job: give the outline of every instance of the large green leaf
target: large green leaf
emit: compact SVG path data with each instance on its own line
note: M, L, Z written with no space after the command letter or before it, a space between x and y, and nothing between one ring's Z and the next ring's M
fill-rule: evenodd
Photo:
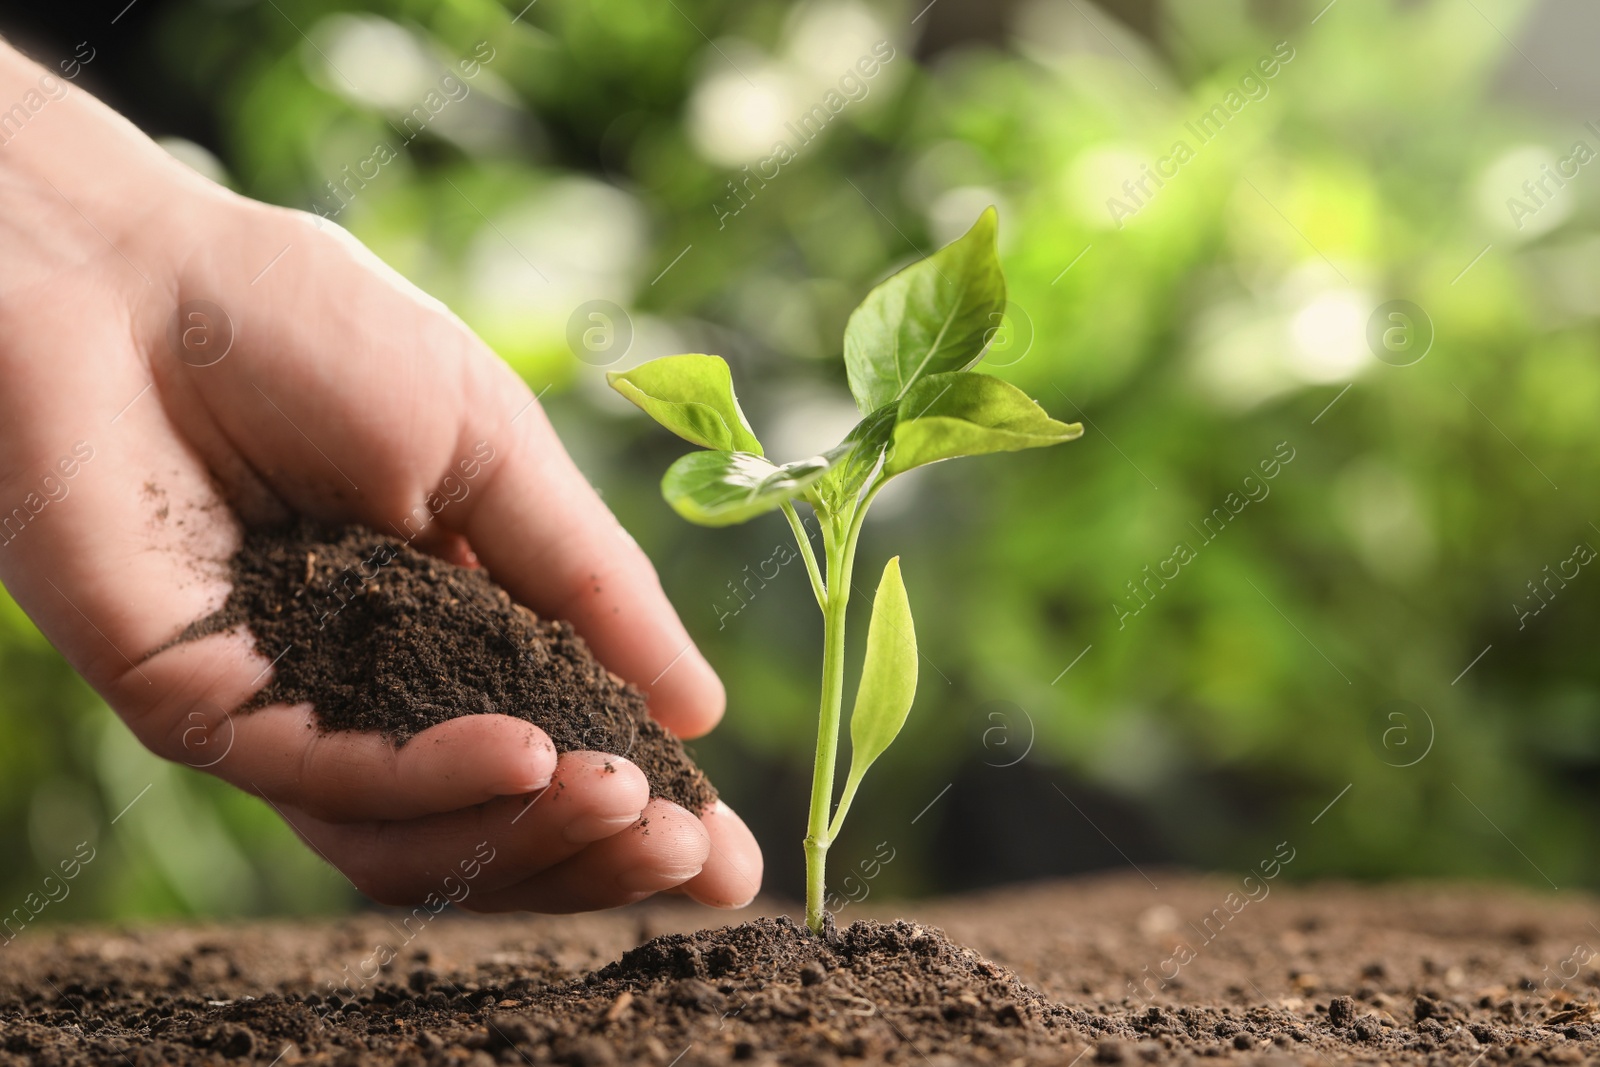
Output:
M702 526L723 526L737 524L779 507L782 503L804 493L829 467L829 459L821 456L781 465L747 452L716 451L688 453L670 466L662 480L662 494L670 505L683 517Z
M928 376L916 384L901 401L893 431L893 444L885 465L886 474L892 475L949 458L1043 447L1073 440L1082 435L1082 424L1057 422L1019 388L991 376L968 371Z
M963 237L878 284L852 314L847 324L844 353L850 387L860 410L866 415L901 399L925 375L968 369L981 358L994 329L1000 324L1006 301L1006 289L996 249L997 214L990 206Z
M887 562L875 596L867 638L865 661L850 722L852 757L846 788L850 795L871 764L888 748L903 727L915 698L918 668L918 654L912 616L897 556Z
M721 357L701 354L685 354L658 358L623 372L609 372L606 377L613 387L666 428L694 444L716 450L763 454L763 449L744 416L735 396L729 367Z

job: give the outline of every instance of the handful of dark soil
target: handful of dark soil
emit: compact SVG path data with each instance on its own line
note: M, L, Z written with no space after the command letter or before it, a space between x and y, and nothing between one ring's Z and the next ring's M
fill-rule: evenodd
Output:
M654 794L700 814L716 800L716 792L676 738L648 716L644 694L601 666L568 622L542 619L518 603L483 570L458 566L414 550L407 543L360 526L330 527L304 520L292 528L250 532L229 563L233 588L222 609L188 628L180 640L245 624L262 654L275 662L273 678L249 706L310 701L324 729L378 731L400 746L421 730L461 715L495 713L524 718L547 733L558 751L593 750L623 755L643 770Z

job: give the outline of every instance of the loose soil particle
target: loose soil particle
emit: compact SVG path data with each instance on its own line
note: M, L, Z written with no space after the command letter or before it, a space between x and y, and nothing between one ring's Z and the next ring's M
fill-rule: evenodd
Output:
M1426 886L1378 888L1278 886L1231 917L1209 941L1195 929L1239 883L1151 870L1159 891L1138 876L1104 877L875 910L880 920L852 923L829 942L806 935L789 920L735 913L736 926L690 933L707 912L668 901L592 916L438 920L400 924L403 912L324 923L255 923L227 927L30 930L7 947L0 975L0 1064L175 1063L486 1065L903 1064L922 1067L986 1064L1304 1063L1474 1066L1600 1063L1600 968L1584 949L1599 944L1600 902L1592 897ZM1128 984L1160 966L1181 940L1197 951L1167 988L1132 992ZM983 950L989 961L947 939L936 926ZM916 912L917 922L880 918L901 910Z
M188 628L179 641L247 624L260 654L275 661L271 680L250 705L310 702L325 729L378 731L400 745L432 725L472 713L497 713L523 718L545 730L558 751L593 750L621 754L639 766L650 781L652 792L699 814L717 800L715 791L675 738L648 716L644 694L601 666L568 622L541 619L514 601L484 570L459 566L416 551L405 542L359 526L331 527L303 521L292 528L249 532L230 562L231 593L220 611Z

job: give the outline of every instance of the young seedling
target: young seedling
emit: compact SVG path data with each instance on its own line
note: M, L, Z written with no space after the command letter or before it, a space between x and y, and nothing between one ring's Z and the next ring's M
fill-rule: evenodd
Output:
M1021 390L999 379L974 372L1003 317L1007 293L996 250L997 213L989 207L963 237L877 285L850 317L843 342L848 383L863 417L839 445L818 456L781 464L770 462L737 403L728 365L717 355L671 355L607 376L613 387L666 428L707 451L691 453L671 464L662 481L663 497L684 518L706 527L736 524L781 509L795 534L824 623L822 689L808 832L804 843L807 869L806 922L814 932L823 928L826 854L839 832L865 773L901 730L915 698L918 663L915 631L897 556L887 561L873 602L863 668L850 721L851 765L837 807L833 806L835 767L843 697L846 614L858 537L868 508L887 481L915 468L954 457L1036 448L1079 438L1082 425L1057 422ZM821 565L794 505L797 499L811 506L819 523L823 550Z

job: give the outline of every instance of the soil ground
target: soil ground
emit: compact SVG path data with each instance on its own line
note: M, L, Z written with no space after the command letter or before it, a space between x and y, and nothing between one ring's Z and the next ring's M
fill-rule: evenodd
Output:
M1097 877L918 903L849 906L839 920L879 919L842 928L832 943L803 936L768 902L726 915L667 900L595 916L474 918L380 911L332 922L62 929L25 933L0 954L0 1064L116 1063L543 1064L901 1063L934 1067L965 1063L1158 1064L1188 1061L1423 1064L1600 1063L1600 902L1593 897L1451 886L1360 887L1272 884L1268 895L1239 907L1239 881L1148 871L1159 889L1139 875Z

